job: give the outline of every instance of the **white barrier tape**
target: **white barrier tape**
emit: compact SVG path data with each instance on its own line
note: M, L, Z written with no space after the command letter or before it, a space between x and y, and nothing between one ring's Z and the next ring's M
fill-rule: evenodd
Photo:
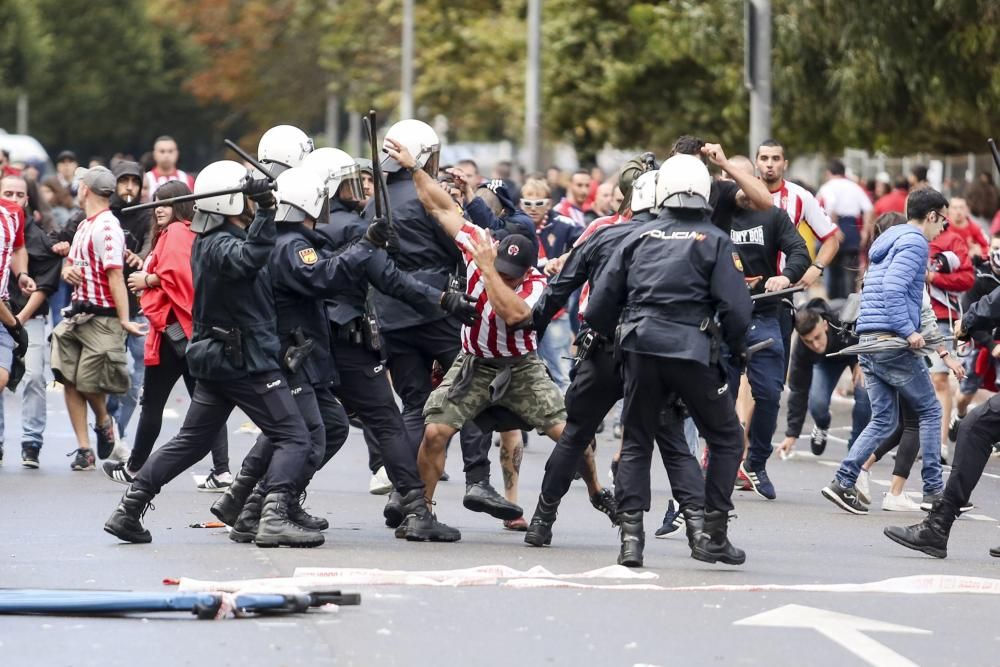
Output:
M435 571L395 571L365 568L333 568L301 567L294 570L293 579L297 580L303 576L326 584L373 585L395 584L402 585L460 586L467 585L496 585L500 579L534 579L538 578L553 579L658 579L658 575L651 572L638 572L622 566L614 565L583 572L559 575L553 573L541 566L536 566L524 571L501 565L488 565L471 568Z

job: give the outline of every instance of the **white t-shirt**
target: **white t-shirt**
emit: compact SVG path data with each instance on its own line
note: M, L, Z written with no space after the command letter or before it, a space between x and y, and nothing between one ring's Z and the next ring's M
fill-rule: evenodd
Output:
M863 214L871 210L873 206L867 194L859 185L844 177L835 176L821 186L817 194L817 198L828 214L843 217L861 218Z

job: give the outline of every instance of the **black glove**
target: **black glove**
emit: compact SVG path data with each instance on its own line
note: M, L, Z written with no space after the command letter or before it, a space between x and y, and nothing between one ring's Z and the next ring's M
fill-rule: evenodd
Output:
M14 340L15 346L12 356L23 358L27 351L29 342L28 334L21 323L18 320L14 326L4 325L8 332Z
M399 252L400 249L398 232L395 225L389 223L388 228L388 239L385 248L387 252L390 256L396 256Z
M745 374L748 364L749 356L746 347L741 350L735 351L731 351L730 358L730 362L740 375Z
M463 324L470 326L480 319L480 315L475 308L476 300L468 294L455 291L447 291L442 296L440 304L445 311L454 316Z
M274 186L274 182L267 178L263 179L248 179L243 188L244 193L261 208L273 208L276 204L276 200L273 193Z
M364 238L378 248L386 248L389 243L392 232L387 221L383 220L373 221L368 227L365 233Z

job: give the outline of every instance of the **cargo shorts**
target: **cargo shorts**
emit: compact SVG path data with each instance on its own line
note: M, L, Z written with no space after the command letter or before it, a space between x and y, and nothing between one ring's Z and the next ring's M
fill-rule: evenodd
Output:
M124 394L130 387L126 346L127 333L117 318L81 313L60 321L52 332L51 343L51 369L57 381L74 385L79 392L99 394Z
M536 354L530 353L511 365L511 381L498 401L492 401L490 385L501 370L501 366L491 365L488 359L481 360L476 366L471 384L462 396L449 397L449 393L464 363L465 355L461 354L457 357L440 385L431 393L425 404L423 412L426 424L444 424L459 430L468 422L493 405L505 407L536 429L544 431L558 424L565 423L567 417L562 393L550 377L544 364Z

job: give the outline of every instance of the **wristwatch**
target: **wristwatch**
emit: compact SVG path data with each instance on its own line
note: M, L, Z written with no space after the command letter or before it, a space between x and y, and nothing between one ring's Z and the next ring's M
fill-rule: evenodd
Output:
M811 266L819 269L821 275L824 273L825 269L825 265L818 261L814 261Z

